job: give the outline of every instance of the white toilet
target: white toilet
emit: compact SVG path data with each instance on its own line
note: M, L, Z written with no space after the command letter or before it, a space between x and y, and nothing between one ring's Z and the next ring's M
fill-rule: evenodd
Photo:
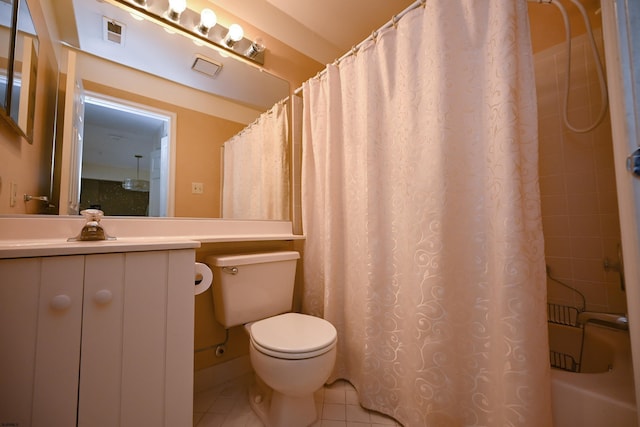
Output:
M258 380L258 385L250 394L250 403L253 409L267 427L301 427L311 425L317 418L313 393L325 384L335 364L337 332L332 324L322 318L296 313L291 313L296 266L299 255L295 250L278 252L209 256L205 262L213 269L213 294L216 320L226 328L244 324L250 338L250 359Z

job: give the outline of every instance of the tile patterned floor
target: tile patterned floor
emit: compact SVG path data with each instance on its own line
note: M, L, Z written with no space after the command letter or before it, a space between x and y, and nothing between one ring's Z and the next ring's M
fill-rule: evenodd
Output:
M264 427L260 420L253 412L248 403L248 390L253 381L253 374L244 376L210 389L195 394L194 401L194 426L201 427ZM321 419L311 427L399 427L400 425L392 419L381 414L364 409L358 404L357 393L350 383L341 380L320 390L316 394L316 403Z

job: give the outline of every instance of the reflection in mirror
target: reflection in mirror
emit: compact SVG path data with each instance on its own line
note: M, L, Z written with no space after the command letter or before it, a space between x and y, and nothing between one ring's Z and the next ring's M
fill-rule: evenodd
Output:
M77 74L82 80L85 89L94 95L138 105L149 111L161 111L175 115L174 136L169 131L167 144L176 154L169 159L176 164L173 176L161 166L159 173L173 177L165 185L169 193L160 192L160 207L166 203L166 208L155 209L153 184L149 193L134 195L150 201L137 201L135 211L122 207L110 209L108 203L96 189L96 180L108 181L113 193L122 193L129 198L135 197L121 187L122 179L137 176L135 154L141 154L139 176L146 177L153 173L153 150L137 151L128 143L149 135L148 131L127 130L129 125L107 120L108 114L92 114L90 103L86 103L83 156L80 189L80 208L99 205L109 215L129 215L211 217L221 217L221 147L224 142L289 93L289 83L260 68L221 54L205 46L199 46L178 34L169 34L162 28L150 22L135 20L130 14L107 2L74 1L74 9L81 49L73 49L77 54ZM195 57L210 58L223 65L216 75L210 76L192 69ZM118 44L103 37L105 33L95 31L103 26L114 22L122 27L122 42ZM162 46L162 55L156 50L149 46ZM138 114L136 122L144 119L144 114ZM61 181L61 188L69 185ZM93 186L91 192L85 184ZM137 117L127 117L128 122ZM113 162L107 165L107 158Z
M288 116L288 99L277 103L268 111L260 116L256 121L226 142L224 146L223 179L223 218L290 220L290 197L289 172L290 156L288 132L289 123Z
M238 59L227 53L215 50L201 43L197 44L192 39L175 32L171 33L161 26L153 22L135 19L130 12L108 2L73 0L74 11L81 51L116 63L227 99L258 110L253 119L288 95L289 87L288 82L276 78L261 68ZM204 58L214 64L220 65L212 75L203 72L195 65L198 58ZM110 34L115 28L120 37L114 39Z
M13 60L9 114L14 123L25 136L28 141L32 143L35 108L35 102L38 52L38 40L30 12L26 0L19 0L15 43Z
M227 54L234 55L244 61L250 61L264 66L265 58L265 47L261 37L251 40L244 37L244 31L241 25L234 23L227 28L218 21L216 13L208 7L198 11L189 8L189 4L183 0L179 11L172 9L176 6L169 2L169 9L162 2L148 2L144 0L107 0L134 15L152 22L163 27L167 31L171 33L178 32L199 44L207 44L213 49ZM214 70L201 69L206 73L210 71L216 72L221 64L210 64L206 66L214 65Z
M142 106L136 106L112 99L108 99L92 94L85 94L84 148L82 154L80 209L100 209L108 216L171 216L173 208L168 203L172 198L169 192L169 165L171 157L170 142L171 115L149 110Z
M8 92L7 87L9 83L8 75L9 63L9 55L12 45L13 45L11 33L12 29L13 5L13 1L0 1L0 98L2 101L2 110L6 113L8 111L7 98Z

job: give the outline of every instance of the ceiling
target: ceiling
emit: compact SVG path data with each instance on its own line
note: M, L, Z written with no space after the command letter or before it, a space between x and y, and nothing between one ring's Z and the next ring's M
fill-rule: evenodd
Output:
M266 110L289 93L288 83L260 70L230 58L216 57L216 53L205 47L197 46L186 38L172 36L153 23L135 20L127 13L105 0L52 0L62 40L87 52L192 87L235 100L258 109ZM188 0L189 7L197 11L207 6L218 12L222 10L239 17L258 31L275 38L321 63L329 63L342 55L415 1L412 0ZM118 162L132 163L133 155L143 151L142 147L130 146L126 149L113 143L120 135L143 135L156 133L164 125L162 121L143 116L132 116L104 106L86 104L85 122L101 130L101 135L87 135L85 156L100 156L86 160L96 164ZM195 54L203 54L223 64L223 71L214 78L189 70ZM125 48L105 41L103 35L103 16L125 24ZM91 144L100 140L105 136L111 141L111 148L92 148ZM74 14L65 13L60 1L73 6ZM141 168L148 169L147 158L141 160ZM156 2L165 0L147 0Z

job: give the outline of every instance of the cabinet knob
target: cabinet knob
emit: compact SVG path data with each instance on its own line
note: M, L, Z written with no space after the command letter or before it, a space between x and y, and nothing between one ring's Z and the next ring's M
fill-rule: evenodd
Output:
M68 309L71 305L71 299L68 295L62 294L53 297L50 302L50 307L55 310L64 310Z
M94 300L97 304L101 304L102 305L110 303L112 300L113 296L111 291L106 289L102 289L102 290L97 291L94 296Z

